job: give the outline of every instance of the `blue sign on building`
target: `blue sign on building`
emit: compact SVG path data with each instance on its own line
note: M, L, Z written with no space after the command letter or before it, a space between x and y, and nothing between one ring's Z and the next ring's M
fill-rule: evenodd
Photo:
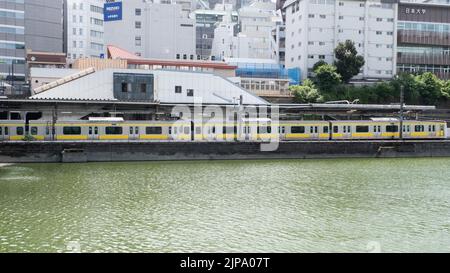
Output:
M114 21L118 21L122 20L122 2L111 2L109 3L105 3L104 6L104 20L105 22Z

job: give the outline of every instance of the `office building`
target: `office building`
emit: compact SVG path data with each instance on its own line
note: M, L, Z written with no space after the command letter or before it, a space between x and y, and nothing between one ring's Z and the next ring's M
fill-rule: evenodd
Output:
M398 59L397 64L398 72L416 73L427 72L431 72L443 79L450 79L450 4L434 1L427 3L399 3L398 40Z
M174 3L164 1L159 3L139 0L127 0L127 1L111 3L106 4L105 15L105 40L108 45L113 45L117 46L144 58L163 59L197 59L195 43L195 19L187 18L182 11L182 6Z
M193 15L196 21L196 53L201 59L206 60L211 58L212 52L212 46L214 39L215 30L220 23L224 22L230 22L234 24L238 24L238 13L232 10L232 5L221 5L217 4L215 9L211 10L207 9L201 9L194 11Z
M26 80L27 69L26 64L26 50L30 50L42 52L62 52L63 47L62 8L62 0L5 0L0 2L0 77L11 85L22 83Z
M73 60L78 58L95 57L97 58L104 57L106 49L104 39L104 18L103 7L105 0L65 0L65 49L68 58Z
M374 0L366 1L344 0L288 0L284 6L286 17L286 68L300 67L304 78L311 76L313 66L321 60L330 63L334 62L334 50L338 44L347 40L353 41L359 54L365 58L365 64L360 73L355 79L390 79L396 74L396 32L398 3L394 0Z

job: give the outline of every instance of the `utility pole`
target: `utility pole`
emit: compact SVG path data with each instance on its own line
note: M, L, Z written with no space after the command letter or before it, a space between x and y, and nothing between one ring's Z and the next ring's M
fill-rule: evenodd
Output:
M403 140L403 129L404 111L404 87L405 86L401 85L400 90L400 129L399 127L400 133L400 140Z

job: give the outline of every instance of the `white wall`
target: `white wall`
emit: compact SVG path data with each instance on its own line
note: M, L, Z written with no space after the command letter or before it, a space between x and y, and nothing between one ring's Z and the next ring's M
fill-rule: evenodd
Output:
M164 59L176 59L178 53L182 59L185 54L189 59L191 55L196 56L195 39L195 20L184 17L180 5L174 4L159 4L145 3L141 0L128 0L123 2L123 20L119 21L105 22L105 37L107 44L115 45L145 58ZM139 17L135 15L136 9L141 9L142 13ZM136 37L141 37L141 44L136 43ZM141 22L141 28L136 28L136 22Z
M84 57L100 57L101 54L105 54L106 50L104 38L104 30L103 13L99 12L91 12L91 5L98 7L103 9L104 0L67 0L66 10L67 18L67 27L65 35L67 35L67 50L69 60Z

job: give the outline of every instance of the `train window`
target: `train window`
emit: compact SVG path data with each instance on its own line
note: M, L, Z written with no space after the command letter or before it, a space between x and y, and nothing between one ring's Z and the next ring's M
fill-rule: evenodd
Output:
M323 127L323 133L329 133L329 128L330 127L327 126Z
M369 126L356 126L356 132L359 133L368 133L369 131Z
M178 127L174 127L174 134L178 134Z
M97 135L99 134L99 130L98 127L95 127L94 130L94 134Z
M436 130L436 126L434 124L432 127L432 131L435 132Z
M130 128L130 135L133 135L134 133L134 127L130 127L129 130Z
M188 127L184 127L184 134L186 135L190 134L190 128Z
M21 117L21 113L17 112L11 112L10 115L10 119L13 120L19 120L23 119Z
M212 128L212 133L215 134L216 134L216 128L214 125Z
M395 125L387 125L386 128L386 132L390 133L394 133L399 132L399 126Z
M122 135L123 133L123 128L121 127L106 127L105 130L106 135Z
M318 126L316 126L315 129L315 134L318 134Z
M348 126L347 129L348 133L351 133L352 131L351 126Z
M296 134L304 134L305 132L305 127L303 126L295 126L291 128L291 133Z
M409 124L407 127L407 132L410 132L411 130L411 126Z
M0 127L0 135L2 135L2 127Z
M374 126L374 133L375 133L379 132L377 130L377 126Z
M256 128L258 129L258 134L270 134L272 132L272 128L269 126L267 127L260 127Z
M340 132L339 131L339 127L338 126L334 126L333 128L333 132L336 133Z
M281 128L281 133L284 134L286 133L286 128L287 127L283 126Z
M146 134L149 135L161 135L162 133L162 127L146 127Z
M428 131L431 132L432 130L432 126L430 124L428 127Z
M347 126L343 126L343 132L346 133L347 133Z
M223 127L223 133L226 134L237 134L237 127Z
M36 127L31 127L30 131L32 136L38 135L38 128Z
M172 127L167 128L169 129L169 135L172 135Z
M93 128L91 127L89 127L89 135L92 135L93 133Z
M81 127L63 127L63 134L66 135L81 135Z
M9 135L9 127L5 127L4 130L4 134L5 136Z
M50 135L50 130L49 126L46 126L46 135Z
M195 131L197 135L198 135L202 133L201 131L201 127L196 127Z
M140 134L140 132L139 127L135 127L135 133L136 135Z
M16 130L16 134L20 136L24 135L24 128L22 127L17 127Z
M416 125L415 128L415 132L424 132L425 130L424 126L422 125Z
M314 132L314 127L310 127L310 133L313 134Z

